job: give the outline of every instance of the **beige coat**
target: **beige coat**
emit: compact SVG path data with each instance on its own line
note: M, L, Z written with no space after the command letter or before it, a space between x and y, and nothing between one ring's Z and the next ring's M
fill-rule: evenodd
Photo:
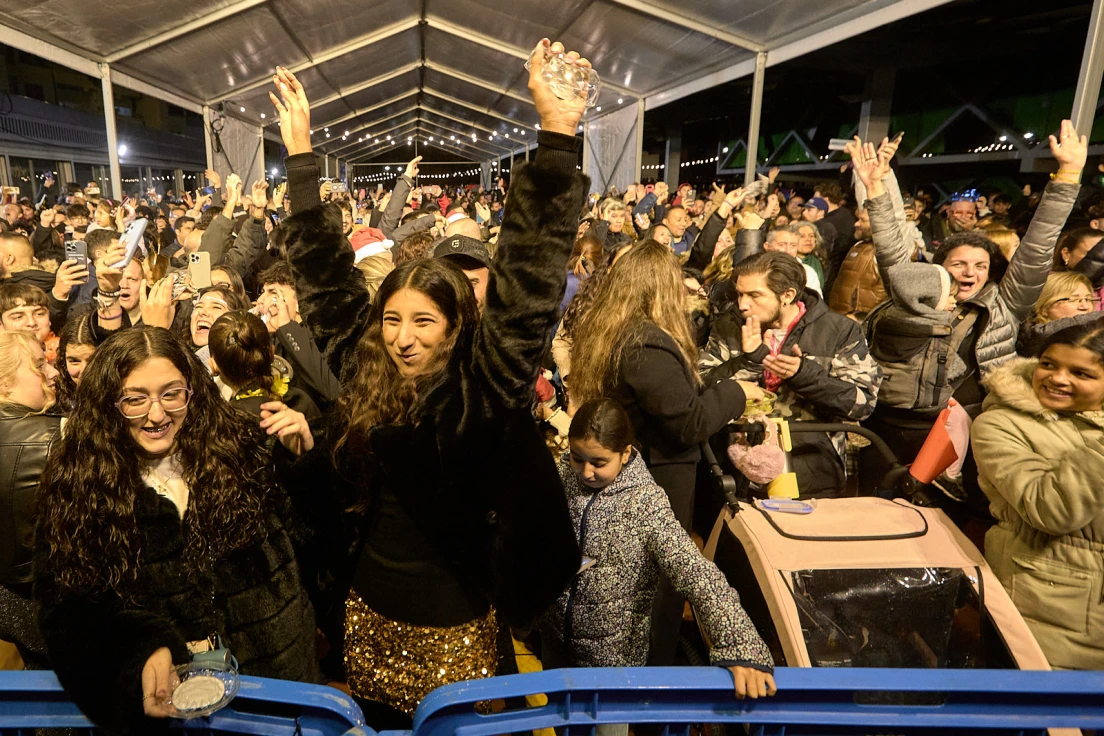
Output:
M1104 412L1061 414L1042 408L1030 384L1037 361L1018 359L993 371L985 382L990 391L984 411L972 427L972 442L980 483L998 523L986 536L986 558L1036 637L1053 668L1104 669Z

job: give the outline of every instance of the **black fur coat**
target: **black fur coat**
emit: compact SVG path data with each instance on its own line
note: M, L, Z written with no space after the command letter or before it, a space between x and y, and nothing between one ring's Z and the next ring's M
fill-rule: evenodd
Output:
M291 540L278 515L268 514L264 539L222 555L205 575L191 571L183 558L185 543L184 527L174 503L146 487L136 496L135 511L141 548L138 579L127 599L113 592L91 596L62 591L41 544L36 557L35 597L41 604L40 623L53 667L67 694L95 724L112 734L144 734L160 732L168 723L143 716L141 672L148 658L160 647L170 648L175 665L190 661L185 642L202 640L217 632L239 662L241 674L311 682L319 681L315 649L315 617L302 585Z
M535 162L515 168L497 254L489 281L485 307L470 350L455 354L447 372L425 397L416 425L376 427L369 435L371 457L351 483L363 502L385 498L387 522L402 527L396 516L409 515L409 527L431 551L442 563L428 574L444 577L442 568L453 570L470 611L477 609L472 590L494 605L502 619L515 624L531 623L557 597L578 569L580 557L559 478L531 414L537 375L559 313L577 221L587 189L587 179L576 172L577 140L541 131ZM293 199L298 214L288 220L287 248L302 315L335 375L346 385L354 372L354 350L368 323L370 299L338 221L319 206L302 211ZM357 590L371 607L388 617L413 623L433 603L414 600L418 594L393 583L386 594L370 600L373 579L358 574ZM334 479L322 482L316 473L331 466L319 445L301 464L312 468L309 487L292 495L302 515L324 525L319 507L335 500L326 496L340 484ZM301 201L317 190L317 168L312 161L288 159L289 187ZM409 540L395 539L390 547L411 549ZM391 570L402 569L404 561L396 552ZM387 556L387 539L372 553ZM416 561L425 568L434 564L424 555ZM369 515L368 527L382 517Z

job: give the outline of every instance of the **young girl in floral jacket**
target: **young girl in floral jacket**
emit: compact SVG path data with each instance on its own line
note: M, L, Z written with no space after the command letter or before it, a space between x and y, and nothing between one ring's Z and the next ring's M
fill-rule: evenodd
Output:
M635 448L631 422L622 407L610 398L583 403L573 418L569 434L570 450L561 457L559 468L583 560L579 573L542 620L541 630L545 665L612 667L642 666L647 662L651 610L661 569L669 578L678 592L692 602L712 647L710 657L713 663L733 670L738 697L774 695L773 661L766 645L740 604L740 597L713 563L705 559L676 519L664 490L656 484Z

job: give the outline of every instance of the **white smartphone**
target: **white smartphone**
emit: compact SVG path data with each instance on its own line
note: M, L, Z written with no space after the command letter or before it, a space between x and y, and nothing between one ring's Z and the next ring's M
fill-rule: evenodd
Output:
M142 242L145 230L149 221L143 218L139 218L130 223L120 238L120 243L125 246L126 250L124 258L120 261L110 266L113 268L124 268L130 263Z

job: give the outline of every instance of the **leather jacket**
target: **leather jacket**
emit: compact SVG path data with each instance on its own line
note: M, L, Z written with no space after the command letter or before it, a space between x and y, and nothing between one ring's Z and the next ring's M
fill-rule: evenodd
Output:
M4 509L0 516L0 584L11 586L33 582L32 560L32 543L35 524L32 514L34 500L39 480L45 468L47 456L51 445L60 432L61 416L35 414L28 408L14 404L1 404L0 409L0 508Z

